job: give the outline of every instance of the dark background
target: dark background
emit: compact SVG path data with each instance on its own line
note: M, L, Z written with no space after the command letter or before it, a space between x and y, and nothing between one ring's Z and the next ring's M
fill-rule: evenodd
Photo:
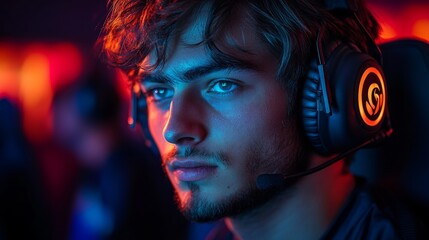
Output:
M41 41L64 40L76 42L86 45L91 44L96 39L102 25L107 12L105 0L93 0L89 1L79 0L45 0L31 1L19 0L7 1L3 0L0 4L0 40L22 40ZM426 5L428 8L429 0L369 0L367 1L371 6L374 5L380 9L384 9L383 14L391 13L397 22L405 20L398 17L397 13L412 5ZM429 19L429 14L427 10L426 19ZM402 30L398 29L399 33ZM406 30L403 30L405 35Z
M12 41L20 40L25 41L70 41L85 45L91 45L95 40L101 28L107 12L105 0L93 0L89 1L79 0L48 0L28 1L22 0L6 1L2 0L0 4L0 32L1 40Z

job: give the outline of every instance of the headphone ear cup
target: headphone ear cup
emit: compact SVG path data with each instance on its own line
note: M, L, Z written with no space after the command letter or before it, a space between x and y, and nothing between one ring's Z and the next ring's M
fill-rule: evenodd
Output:
M147 104L146 99L143 95L142 91L138 85L134 85L131 89L130 115L128 120L132 129L138 124L143 134L145 145L155 153L159 153L155 143L149 131L148 118Z
M343 152L359 145L375 136L380 130L383 124L386 110L387 90L381 68L373 58L366 54L360 53L353 47L343 43L337 46L327 58L326 69L327 82L331 91L331 113L326 113L323 108L323 97L321 86L320 77L317 66L317 61L313 60L310 65L308 73L303 85L302 116L304 129L310 142L317 151L322 154L333 154Z
M154 153L158 153L158 150L154 141L150 133L148 122L148 112L146 99L143 95L141 92L137 98L137 119L136 119L140 126L144 136L146 146L151 149Z
M326 152L320 138L319 134L318 107L320 96L317 94L321 94L320 89L320 78L317 66L316 60L314 58L310 63L310 64L303 87L302 104L302 117L303 125L307 138L312 146L319 152Z

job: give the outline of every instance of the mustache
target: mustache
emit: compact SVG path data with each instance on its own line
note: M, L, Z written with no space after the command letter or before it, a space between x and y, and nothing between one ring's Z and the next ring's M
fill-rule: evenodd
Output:
M179 149L175 146L171 151L162 156L164 166L167 162L169 162L173 160L173 159L180 158L185 158L192 157L206 159L213 159L214 161L223 163L225 165L230 165L230 161L226 154L225 154L221 152L212 152L202 149L194 147L187 147Z

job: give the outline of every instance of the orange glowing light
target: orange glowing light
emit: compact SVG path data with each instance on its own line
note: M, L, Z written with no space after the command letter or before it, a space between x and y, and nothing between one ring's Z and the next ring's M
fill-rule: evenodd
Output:
M19 73L20 77L19 93L23 108L23 119L24 129L30 139L37 142L42 141L46 135L45 131L49 130L50 123L48 118L52 96L52 90L49 81L49 62L47 56L41 52L34 52L29 54L24 60L21 69Z
M47 91L50 87L48 81L45 81L49 79L49 62L46 56L40 53L32 53L27 56L22 65L20 73L20 94L23 98L24 104L30 107L36 107L40 101L47 97L46 96Z
M388 39L392 39L396 37L397 37L397 33L396 33L395 29L386 23L382 25L382 30L380 34L380 38L388 40Z
M379 43L390 41L401 38L418 38L424 40L429 41L429 3L413 3L401 5L391 5L383 3L368 3L369 8L381 25L382 30L380 36Z
M53 93L57 86L64 84L70 81L75 81L82 71L83 66L82 55L81 51L74 45L70 43L59 43L53 44L41 43L19 44L4 42L0 42L0 97L4 96L17 101L22 111L22 122L25 133L29 140L34 143L40 143L49 138L52 130L52 121L50 109Z
M134 93L139 94L141 90L140 89L140 85L138 84L134 84L133 87L133 89L132 89Z
M377 125L382 119L384 115L386 98L386 92L383 78L381 74L377 69L373 67L368 67L363 74L360 80L358 92L358 102L359 112L362 119L367 125L372 127ZM376 111L372 115L379 113L375 120L371 120L368 116L363 107L366 106L367 102L363 103L364 95L365 94L369 95L368 99L370 99L373 94L372 90L374 85L371 84L368 91L364 92L364 88L366 80L368 80L368 75L372 73L375 74L379 80L379 84L382 86L376 86L381 90L381 94L377 95L379 98L377 103L380 103L382 110ZM373 105L371 100L370 101L370 105Z
M414 24L412 28L412 33L416 36L420 38L425 39L429 41L429 16L428 19L423 19L417 20ZM429 12L429 9L428 10Z

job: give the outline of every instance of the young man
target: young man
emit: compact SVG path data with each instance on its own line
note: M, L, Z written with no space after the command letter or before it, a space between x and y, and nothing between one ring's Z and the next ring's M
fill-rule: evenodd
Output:
M335 9L331 11L320 1L134 1L113 1L111 13L106 23L102 40L105 52L110 62L126 71L143 92L147 103L147 119L150 133L162 157L164 169L175 189L180 210L190 219L196 221L210 221L223 218L226 224L212 232L211 237L217 239L231 238L244 239L365 239L369 238L392 239L401 238L400 232L389 214L378 205L364 184L349 172L345 161L340 161L322 170L283 184L281 180L263 179L264 174L277 174L271 176L288 176L317 167L356 146L325 151L311 145L304 132L302 101L304 82L311 69L311 62L319 55L328 55L343 43L358 52L369 52L368 38L376 38L379 26L361 2L354 3L358 9ZM384 89L380 94L374 86L377 104L372 111L379 111L379 103L386 99ZM257 186L261 180L265 186Z

